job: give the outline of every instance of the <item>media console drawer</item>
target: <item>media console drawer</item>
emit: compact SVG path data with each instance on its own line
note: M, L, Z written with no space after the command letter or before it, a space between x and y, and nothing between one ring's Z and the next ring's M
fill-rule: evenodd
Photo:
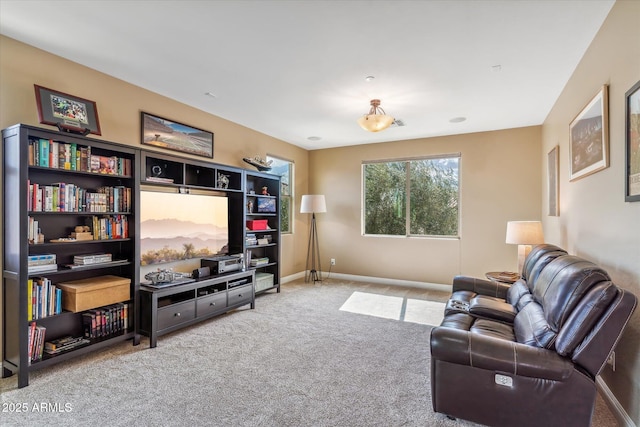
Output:
M210 295L203 297L198 298L197 303L197 315L198 317L220 312L225 311L227 306L227 291L223 292L220 292Z
M228 290L228 306L230 307L244 304L252 302L254 298L254 294L253 283L250 285L245 285L232 288Z
M171 305L158 309L158 330L162 330L182 323L190 320L195 319L195 301L189 301Z

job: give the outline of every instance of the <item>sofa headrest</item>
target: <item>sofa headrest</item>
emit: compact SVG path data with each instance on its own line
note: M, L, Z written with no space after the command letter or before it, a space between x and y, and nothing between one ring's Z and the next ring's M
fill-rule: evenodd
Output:
M546 244L535 245L525 259L523 266L523 269L521 273L523 280L529 281L532 274L539 273L543 266L537 268L535 267L541 257L548 253L557 252L561 255L562 254L567 254L567 252L559 247L554 245L544 243Z
M558 353L563 356L569 356L593 328L596 323L597 323L619 293L618 289L611 281L602 281L592 288L578 304L565 323L557 336L555 346Z
M553 331L558 332L561 328L578 303L590 289L600 282L610 280L609 275L602 269L593 263L576 256L564 255L554 259L541 271L533 292L534 300L540 304L544 311L545 318Z

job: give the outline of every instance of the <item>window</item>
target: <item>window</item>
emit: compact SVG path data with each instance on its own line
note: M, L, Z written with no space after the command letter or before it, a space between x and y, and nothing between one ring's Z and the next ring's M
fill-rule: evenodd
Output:
M266 161L272 161L270 173L281 176L280 205L281 214L280 225L280 229L281 233L292 233L292 228L291 214L293 211L293 207L292 203L293 199L293 187L292 183L294 182L293 167L293 162L267 155Z
M364 234L372 235L457 237L459 233L459 168L460 154L437 157L370 163L364 163L363 168L364 192Z

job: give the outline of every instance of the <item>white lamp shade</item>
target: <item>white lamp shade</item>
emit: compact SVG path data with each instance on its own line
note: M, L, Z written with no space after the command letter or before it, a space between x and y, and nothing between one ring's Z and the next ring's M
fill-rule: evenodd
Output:
M304 195L302 196L300 212L303 213L322 213L326 212L326 204L324 195Z
M510 221L507 223L506 244L531 245L535 245L544 243L544 238L541 221Z

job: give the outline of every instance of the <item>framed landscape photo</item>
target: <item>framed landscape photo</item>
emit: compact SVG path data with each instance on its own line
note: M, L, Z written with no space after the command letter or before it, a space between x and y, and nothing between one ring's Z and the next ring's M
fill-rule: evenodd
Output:
M176 122L157 116L141 112L141 143L171 150L200 156L204 157L213 158L213 141L214 133Z
M630 202L640 201L640 80L625 94L626 146L626 171L625 175L626 181L626 186L625 201Z
M548 216L559 216L559 183L558 179L559 169L559 146L555 146L547 155L548 176L547 180L548 184Z
M64 130L84 134L93 133L91 134L101 135L96 103L92 101L43 87L38 85L34 85L39 119L39 123L57 126L60 130Z
M591 101L587 104L570 125L570 181L576 180L606 168L609 166L608 113L608 86L604 85Z

